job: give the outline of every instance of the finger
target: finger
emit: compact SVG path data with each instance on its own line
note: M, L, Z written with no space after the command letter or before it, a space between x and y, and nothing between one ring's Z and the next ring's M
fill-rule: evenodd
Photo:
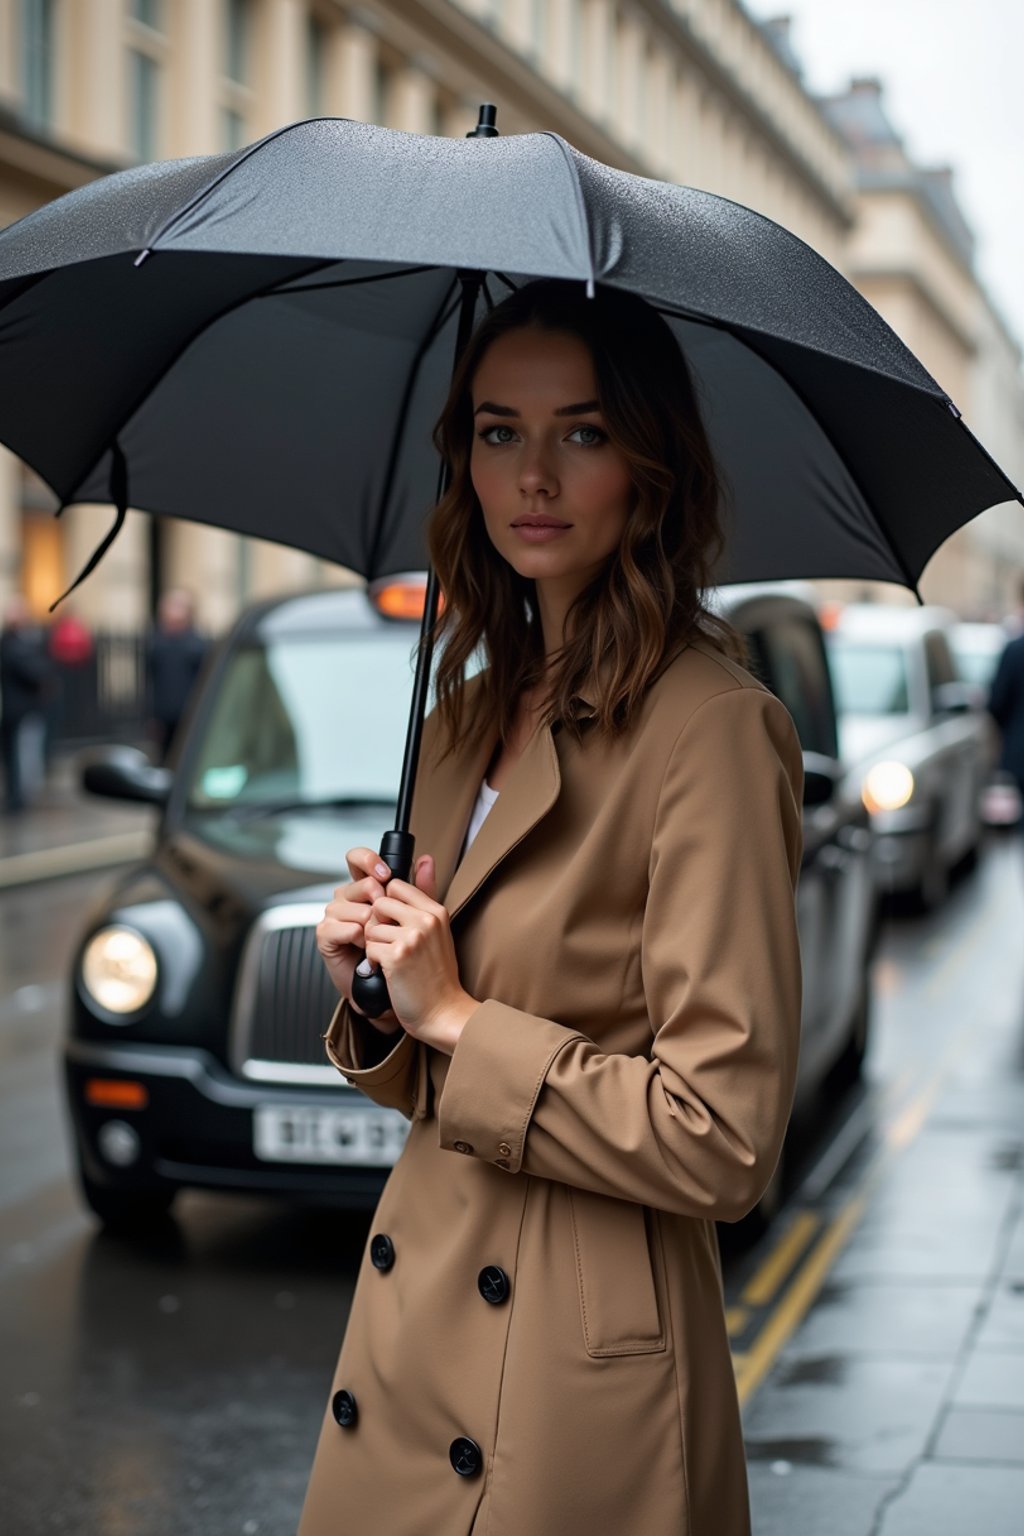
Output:
M335 902L347 903L370 903L378 897L384 895L385 889L381 881L371 877L336 887L333 894Z
M423 911L428 911L436 908L440 905L431 897L415 886L401 880L393 879L387 884L387 899L398 899L410 906Z
M432 900L437 900L436 881L436 870L434 860L431 855L424 855L416 861L414 881L417 888L424 892Z
M335 919L326 919L317 926L316 933L317 948L322 952L329 952L352 945L363 947L363 928L360 923L346 922Z
M423 927L436 920L444 909L432 902L430 908L415 908L411 904L396 898L388 896L377 900L372 907L370 921L380 923L383 919L404 927Z
M331 920L349 925L358 925L361 929L372 913L372 903L360 903L332 902L325 908L323 920Z
M397 939L402 937L402 926L391 922L376 921L372 918L365 926L362 932L367 943L373 941L390 943Z
M385 880L390 877L391 872L388 866L375 851L367 847L357 847L347 851L346 860L350 874L355 881L361 875L375 875L380 879Z

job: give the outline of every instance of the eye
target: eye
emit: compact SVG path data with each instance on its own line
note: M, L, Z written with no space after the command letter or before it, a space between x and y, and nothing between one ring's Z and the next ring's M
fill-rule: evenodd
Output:
M499 423L482 429L477 434L479 438L492 446L502 446L509 439L505 439L499 442L493 442L490 435L495 432L508 432L512 433L513 429L503 424Z
M607 435L599 428L591 424L583 424L573 429L570 437L579 432L590 433L594 435L591 441L579 444L585 447L595 447L607 440Z

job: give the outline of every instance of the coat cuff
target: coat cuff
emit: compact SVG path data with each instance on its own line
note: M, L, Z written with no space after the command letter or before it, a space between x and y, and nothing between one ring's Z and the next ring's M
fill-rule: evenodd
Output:
M410 1063L415 1047L415 1041L403 1030L399 1032L394 1047L381 1059L369 1065L365 1064L366 1056L364 1031L372 1027L361 1023L345 998L341 998L323 1037L327 1056L331 1063L355 1086L367 1088L383 1086L410 1069Z
M488 998L469 1016L453 1053L437 1108L440 1147L477 1157L509 1172L518 1172L523 1161L526 1137L536 1101L554 1059L566 1046L585 1037L554 1022Z

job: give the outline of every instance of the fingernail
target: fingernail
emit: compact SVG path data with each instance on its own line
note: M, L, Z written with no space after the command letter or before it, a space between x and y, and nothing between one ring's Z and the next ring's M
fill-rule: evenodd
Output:
M390 873L389 868L384 864L379 861L375 867L375 873L382 878L387 878Z

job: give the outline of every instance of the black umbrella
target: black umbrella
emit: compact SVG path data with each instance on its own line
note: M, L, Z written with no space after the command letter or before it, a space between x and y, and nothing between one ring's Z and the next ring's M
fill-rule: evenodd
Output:
M0 437L41 475L63 503L109 500L125 506L172 514L297 546L372 577L427 564L423 528L439 469L429 433L446 395L455 356L482 309L533 276L558 277L630 290L655 306L671 325L695 373L712 446L730 489L727 554L717 580L844 576L914 583L936 547L981 509L1020 495L963 425L956 407L874 310L826 261L780 226L744 207L708 193L627 174L588 158L552 132L496 138L493 108L484 108L475 135L448 141L333 118L294 124L237 153L159 163L112 175L68 194L0 233ZM397 823L380 850L396 873L412 868L408 824L430 652L417 674ZM432 627L438 591L430 578L423 631Z

